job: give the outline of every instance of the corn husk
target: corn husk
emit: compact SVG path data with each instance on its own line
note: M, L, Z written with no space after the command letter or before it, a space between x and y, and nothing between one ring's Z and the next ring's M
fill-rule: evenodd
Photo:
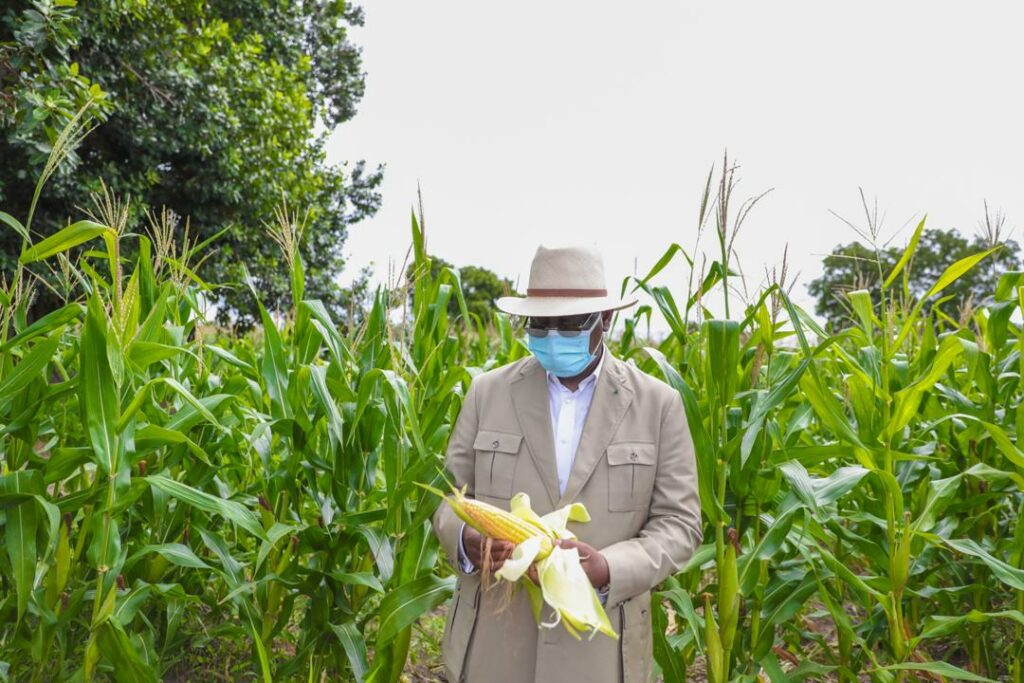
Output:
M556 545L558 540L577 538L568 528L568 522L590 522L590 515L582 504L574 503L542 516L533 511L528 494L520 492L511 499L509 512L466 496L457 490L446 496L436 489L424 486L445 498L457 516L485 536L515 543L512 554L494 575L498 579L525 586L538 627L553 628L561 624L574 637L580 640L582 632L589 632L589 639L599 632L617 640L618 635L613 628L596 592L583 569L578 552L575 548L564 549ZM556 619L552 622L542 622L541 617L542 602L554 608ZM535 562L540 585L536 584L525 574Z

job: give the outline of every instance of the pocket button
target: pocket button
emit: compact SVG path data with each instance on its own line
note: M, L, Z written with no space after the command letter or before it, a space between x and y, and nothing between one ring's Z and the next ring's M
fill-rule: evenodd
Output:
M496 449L499 447L500 443L498 440L494 440L492 443L492 448Z
M638 460L638 455L634 450L630 455L630 460L634 462Z

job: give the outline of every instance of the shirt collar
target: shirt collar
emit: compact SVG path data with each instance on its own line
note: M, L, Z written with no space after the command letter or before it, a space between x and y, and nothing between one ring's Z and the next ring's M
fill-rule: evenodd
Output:
M596 382L601 372L606 357L609 351L602 340L602 350L598 364L592 373L581 381L577 391L581 390ZM560 382L558 377L554 375L549 371L545 371L549 383L555 385L565 391L570 391L567 387Z

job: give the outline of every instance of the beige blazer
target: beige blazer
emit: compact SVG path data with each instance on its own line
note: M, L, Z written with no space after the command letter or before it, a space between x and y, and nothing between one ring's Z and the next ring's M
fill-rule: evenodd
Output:
M504 583L482 591L479 572L468 576L457 569L458 537L462 523L444 503L433 516L433 527L457 574L456 591L449 608L442 647L450 682L489 683L540 683L573 681L637 683L649 681L652 667L651 589L683 565L699 546L703 538L694 449L680 395L667 384L608 354L602 368L564 494L559 497L546 374L533 356L477 376L471 383L449 441L446 463L458 486L467 485L467 494L507 509L512 495L524 490L539 515L575 501L585 504L593 520L570 527L581 540L601 550L609 563L610 581L606 610L621 639L617 642L601 634L578 642L562 627L538 630L524 590L519 589L508 602ZM554 615L545 604L543 619L550 622Z

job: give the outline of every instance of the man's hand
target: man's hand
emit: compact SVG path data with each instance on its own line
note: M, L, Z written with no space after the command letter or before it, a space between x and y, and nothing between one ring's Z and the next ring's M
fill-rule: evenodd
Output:
M610 579L610 573L607 561L600 551L588 544L576 540L566 539L558 539L555 544L564 549L576 548L580 557L582 567L594 588L600 588L608 584Z
M564 549L576 548L581 560L581 565L594 588L600 588L608 584L610 577L607 561L600 552L588 544L579 541L568 539L555 540L556 545ZM539 584L539 579L537 571L537 563L532 563L526 574L535 584Z
M484 547L487 539L477 531L467 524L463 531L463 542L466 558L478 569L482 569L484 562ZM502 540L491 540L490 561L491 572L500 569L506 559L511 556L514 546L511 542Z

